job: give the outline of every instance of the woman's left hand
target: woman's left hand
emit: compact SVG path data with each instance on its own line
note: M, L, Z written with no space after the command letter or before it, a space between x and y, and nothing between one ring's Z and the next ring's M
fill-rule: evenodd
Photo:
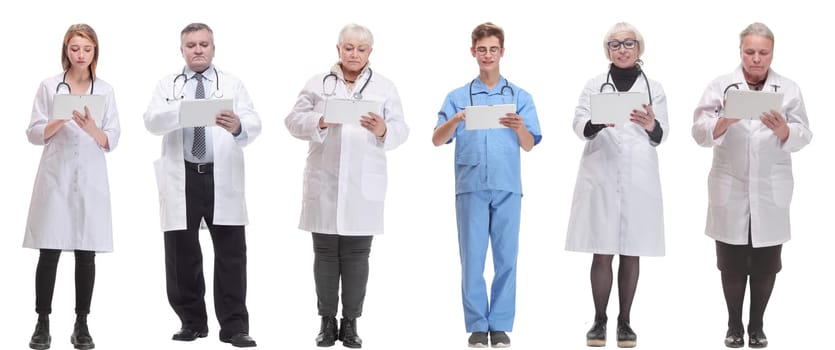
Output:
M637 124L649 132L653 131L656 125L655 116L651 105L644 104L643 107L645 111L633 110L630 116L630 121Z
M785 118L778 112L774 110L769 111L764 113L760 117L761 122L767 126L778 138L781 142L785 142L787 140L790 131Z
M84 115L77 111L73 111L73 115L72 119L79 127L87 133L95 138L96 135L99 129L94 120L90 115L89 107L85 106L84 109Z
M360 120L361 126L365 128L377 137L384 137L387 131L387 127L384 118L372 112L369 112L369 116L362 115Z

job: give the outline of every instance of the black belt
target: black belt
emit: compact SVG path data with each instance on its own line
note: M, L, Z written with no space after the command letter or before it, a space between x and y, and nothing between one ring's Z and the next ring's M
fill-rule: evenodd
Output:
M213 163L194 163L186 161L185 162L186 169L190 169L194 171L199 174L212 174L213 172Z

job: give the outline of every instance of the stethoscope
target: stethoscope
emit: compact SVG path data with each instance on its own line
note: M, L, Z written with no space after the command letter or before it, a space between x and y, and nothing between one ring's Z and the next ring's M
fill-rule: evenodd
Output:
M175 77L173 81L172 88L172 98L166 98L166 101L169 102L184 99L184 91L186 83L188 79L187 75L185 73L185 68L183 68L182 72ZM223 98L223 94L219 87L219 75L215 67L211 67L214 71L216 78L216 90L212 93L211 98ZM177 82L182 78L182 85L179 90L180 92L178 98L176 93L177 89Z
M505 89L509 89L511 94L511 100L516 97L515 96L515 92L511 86L509 86L509 82L505 79L505 83L500 90L500 94L502 97L504 103L504 99L505 95L504 93ZM474 105L473 98L473 93L472 91L473 85L476 80L475 79L469 83L469 93L470 105L472 106Z
M61 86L65 86L69 94L72 94L70 85L66 82L66 76L68 72L69 71L65 71L63 75L62 81L57 84L56 89L56 93L57 95L60 91ZM91 78L90 94L93 94L94 90L94 83L95 79Z
M323 77L322 87L322 91L324 96L329 97L335 96L336 92L336 88L338 80L338 76L333 72L331 72ZM357 100L362 100L362 94L368 85L370 81L373 76L373 72L369 67L368 69L369 75L367 79L359 90L353 93L353 98ZM326 82L331 76L334 80L334 85L331 93L327 93L325 88Z
M723 92L723 96L727 94L728 91L732 88L734 88L738 90L740 89L740 85L744 83L740 82L737 82L739 83L734 83L730 84L725 88ZM768 84L774 89L772 90L776 93L778 91L779 85L775 84Z
M607 74L607 78L605 83L601 84L599 91L601 94L603 91L608 85L614 92L618 92L618 91L614 84L610 81L611 75L611 71ZM650 87L649 81L642 69L640 72L645 81L648 96L649 100L649 105L652 106L653 104L652 95Z

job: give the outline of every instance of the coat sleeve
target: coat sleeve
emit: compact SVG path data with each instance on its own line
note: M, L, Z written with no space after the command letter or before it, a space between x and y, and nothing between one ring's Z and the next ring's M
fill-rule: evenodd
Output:
M318 98L312 87L313 81L318 79L312 78L305 86L299 94L296 102L293 108L284 121L286 127L292 136L302 140L322 143L326 137L328 129L319 129L319 121L323 116L323 114L314 110Z
M661 126L662 136L659 144L664 142L667 138L670 131L667 104L666 95L661 84L653 81L653 89L652 93L653 105L653 113L655 114L656 122Z
M575 133L580 139L585 141L588 140L584 134L584 132L586 125L591 119L590 97L594 90L593 86L594 79L589 79L580 95L577 106L575 109L575 116L573 120L573 129Z
M108 141L108 148L101 148L106 152L110 152L117 147L121 132L119 117L115 99L115 91L111 88L106 98L106 105L101 129L107 137Z
M44 133L48 118L51 99L48 89L45 83L41 83L34 100L30 121L27 131L27 135L29 142L35 145L45 145L50 141L44 139Z
M148 107L144 115L144 121L146 129L154 135L163 135L176 130L180 129L179 118L179 112L181 101L177 100L169 102L166 99L172 95L171 86L167 78L163 78L158 84L152 96ZM171 82L173 85L173 77Z
M785 111L785 116L789 130L789 136L782 146L783 151L794 152L798 151L809 144L813 135L810 129L801 92L799 87L795 86L795 92L790 95L795 97L788 105Z
M721 144L724 139L725 134L714 140L713 133L719 117L719 112L723 106L722 95L718 92L723 91L718 82L714 80L706 89L697 107L694 112L694 120L691 132L692 136L698 145L705 147L710 147Z
M234 140L241 148L247 145L260 135L262 127L261 120L255 109L254 104L243 83L239 81L235 86L234 103L234 112L239 117L241 125L241 133Z
M384 137L378 139L378 145L382 145L386 151L394 149L405 142L408 137L410 129L405 122L401 99L393 83L389 88L389 94L383 106L383 117L385 121L387 130Z

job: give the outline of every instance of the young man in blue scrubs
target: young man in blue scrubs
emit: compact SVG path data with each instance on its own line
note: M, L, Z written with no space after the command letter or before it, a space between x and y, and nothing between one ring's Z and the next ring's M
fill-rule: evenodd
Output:
M510 347L510 340L506 332L512 331L515 313L516 269L521 201L520 148L529 151L542 139L536 111L531 95L500 75L499 64L504 52L504 31L499 27L487 21L473 29L471 53L479 65L479 77L449 93L441 108L432 142L437 146L457 140L455 144L456 206L460 255L462 267L462 294L467 332L472 333L469 339L469 347L487 347L489 331L491 346L496 347ZM466 108L470 106L515 104L515 113L508 113L498 119L502 127L486 129L466 129ZM492 247L494 275L489 301L483 274L489 240Z

